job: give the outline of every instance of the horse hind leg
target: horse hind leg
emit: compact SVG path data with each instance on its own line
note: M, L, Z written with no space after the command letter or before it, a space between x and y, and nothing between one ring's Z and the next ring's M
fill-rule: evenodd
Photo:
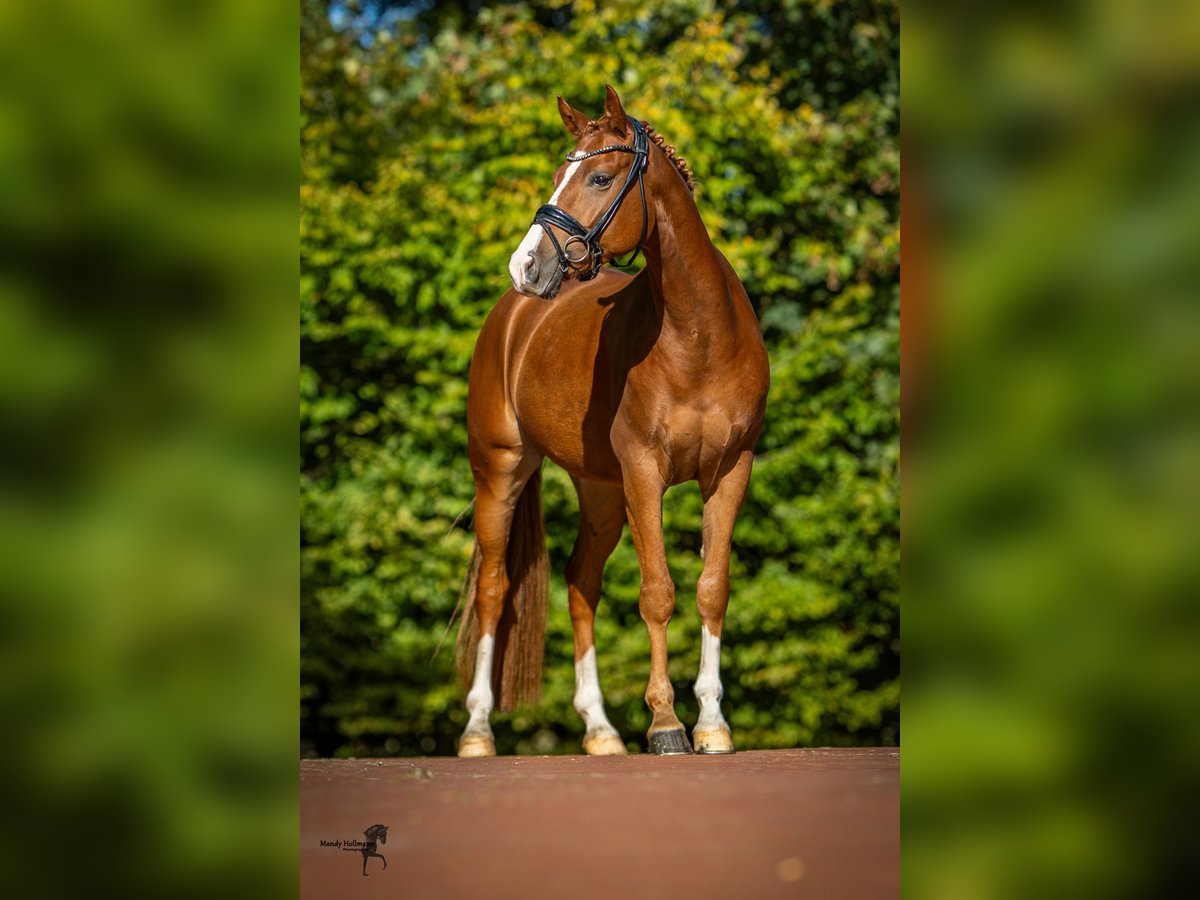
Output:
M704 500L703 528L704 567L697 585L697 603L702 622L701 660L695 690L700 707L699 717L693 731L693 742L697 753L722 754L734 752L731 731L721 712L723 689L720 679L720 647L723 622L729 601L729 560L733 526L746 492L753 456L747 451Z
M496 751L489 719L496 703L493 688L497 630L503 612L509 581L506 565L506 555L516 504L527 482L540 463L540 459L509 450L474 464L477 486L475 524L479 566L474 597L470 599L478 626L478 640L474 647L474 670L466 702L469 719L458 744L457 752L460 757L494 756Z
M607 718L599 680L594 639L594 618L601 595L602 574L605 564L619 540L625 522L624 497L622 487L575 479L575 485L580 503L580 526L573 552L566 568L568 599L574 634L575 684L574 706L586 725L582 748L590 755L624 755L627 751L619 734Z

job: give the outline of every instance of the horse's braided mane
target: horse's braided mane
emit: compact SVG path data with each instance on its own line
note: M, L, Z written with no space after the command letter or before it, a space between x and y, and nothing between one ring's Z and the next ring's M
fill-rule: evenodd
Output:
M651 141L661 147L668 159L676 167L691 193L695 191L694 174L687 166L684 158L675 156L675 146L666 143L665 138L660 134L646 121L642 119L642 124L645 128Z
M666 143L664 136L656 132L653 126L645 120L640 120L645 129L650 140L662 148L669 161L675 166L690 192L695 191L694 173L687 167L685 158L675 156L676 149L673 145ZM597 126L597 120L588 121L588 126Z

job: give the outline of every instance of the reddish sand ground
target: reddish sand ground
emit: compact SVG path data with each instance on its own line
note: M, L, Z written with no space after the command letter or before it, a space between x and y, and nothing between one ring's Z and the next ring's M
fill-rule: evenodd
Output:
M743 752L728 757L516 757L469 760L438 758L301 762L301 878L304 898L474 898L501 900L654 898L688 900L794 897L870 899L899 897L899 750L887 748ZM389 864L372 857L363 878L361 853L321 846L321 841L363 839L363 832L376 822L389 826L386 844L378 846Z

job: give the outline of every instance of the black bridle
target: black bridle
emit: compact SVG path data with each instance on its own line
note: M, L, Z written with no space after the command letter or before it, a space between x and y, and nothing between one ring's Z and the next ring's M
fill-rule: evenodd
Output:
M646 234L648 217L643 176L648 162L649 139L644 126L637 120L628 118L634 134L633 145L614 145L579 154L571 153L566 156L567 162L578 162L591 157L612 152L628 152L635 156L624 184L608 208L589 229L567 212L552 204L543 205L536 212L533 223L542 227L554 246L561 272L565 276L572 266L588 264L588 268L577 276L580 281L591 280L603 265L603 251L600 246L600 239L615 217L623 201L631 190L636 178L641 194L643 218L641 234L637 247L631 257L623 263L613 260L614 264L623 268L632 265L641 251ZM551 226L561 229L570 236L560 245ZM574 257L570 252L573 244L580 244L580 252Z

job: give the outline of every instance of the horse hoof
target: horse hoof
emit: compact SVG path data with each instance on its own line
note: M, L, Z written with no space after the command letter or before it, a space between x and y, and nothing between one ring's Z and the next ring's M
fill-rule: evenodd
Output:
M468 736L460 739L457 752L458 757L465 758L494 757L496 753L494 742L491 737L483 736Z
M735 752L730 733L727 729L716 729L707 731L693 731L693 737L696 753L713 755L730 754Z
M658 755L685 755L693 753L684 729L681 727L673 729L654 732L650 734L648 738L649 752Z
M584 738L583 749L589 756L612 756L627 755L627 749L618 734L602 733Z

